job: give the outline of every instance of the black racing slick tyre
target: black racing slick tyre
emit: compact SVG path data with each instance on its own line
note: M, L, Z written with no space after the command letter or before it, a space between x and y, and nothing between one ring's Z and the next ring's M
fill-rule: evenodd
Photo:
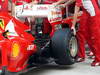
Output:
M77 40L75 36L73 36L71 30L68 28L64 29L57 30L54 34L54 35L51 40L52 53L54 58L56 59L55 62L60 65L70 65L74 64L76 55L77 55L78 45L77 44Z

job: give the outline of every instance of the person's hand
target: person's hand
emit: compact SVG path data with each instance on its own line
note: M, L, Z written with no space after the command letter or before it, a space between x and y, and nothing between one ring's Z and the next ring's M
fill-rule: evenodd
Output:
M72 26L71 28L73 35L76 35L76 31L75 27Z
M63 8L67 7L66 6L66 4L61 4L60 6Z
M2 2L5 2L5 0L2 0Z
M58 2L56 2L54 3L51 4L55 6L59 5Z
M83 13L81 10L78 14L78 16L81 16Z

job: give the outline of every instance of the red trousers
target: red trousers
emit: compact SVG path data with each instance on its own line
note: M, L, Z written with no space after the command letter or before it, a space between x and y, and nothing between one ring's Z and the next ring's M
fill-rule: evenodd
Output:
M0 12L8 12L8 0L3 1L1 0L0 1Z
M100 9L97 3L97 0L91 0L95 10L94 9L95 15L96 16L91 16L90 19L90 23L89 27L90 37L93 49L93 52L95 56L95 61L100 62L100 17L99 19L100 15Z
M92 17L91 13L88 12L87 11L88 10L83 10L86 11L87 13L87 16L89 13L90 16L89 16L90 17L86 16L86 20L84 21L84 20L81 19L81 21L83 21L83 22L84 23L80 22L83 23L81 24L79 30L77 35L80 42L79 42L80 45L79 56L83 56L84 58L85 54L84 56L85 52L84 54L84 48L82 48L83 42L81 42L82 41L80 40L85 41L81 39L83 38L84 39L85 38L89 45L91 49L95 56L95 61L100 62L100 18L99 20L100 14L100 8L99 8L97 3L96 0L91 0L92 2L93 8L94 8L93 12L95 12L95 15L94 13ZM83 33L85 37L83 37L82 32L83 29ZM87 23L86 26L85 23L86 23ZM85 27L86 30L84 30ZM84 22L86 21L88 22ZM84 24L83 26L82 24L83 24Z
M91 40L89 39L90 37L88 29L90 28L88 28L89 22L89 18L90 16L84 9L83 12L81 19L80 20L79 30L78 28L77 36L79 45L79 49L78 56L82 58L85 58L85 43L87 43L92 50Z

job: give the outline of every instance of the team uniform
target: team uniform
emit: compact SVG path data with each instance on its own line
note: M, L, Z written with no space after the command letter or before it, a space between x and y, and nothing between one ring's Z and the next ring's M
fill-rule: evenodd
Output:
M91 65L93 66L98 65L100 65L100 45L99 47L100 43L100 26L99 22L100 22L99 20L100 12L99 6L97 0L76 0L76 5L80 7L81 5L83 9L83 14L81 19L80 24L79 30L77 34L80 46L80 51L79 49L80 53L79 51L79 56L84 58L85 54L84 51L85 51L83 47L84 45L84 40L86 40L89 45L95 56L95 60L94 61Z
M92 48L91 44L91 40L87 38L89 38L90 37L88 31L87 32L89 23L89 18L90 16L88 12L87 14L87 12L82 6L81 0L77 0L76 3L76 5L82 8L83 12L83 13L80 20L80 25L78 30L77 35L79 46L79 51L78 56L84 60L85 58L85 43L87 42L90 48L91 47ZM80 61L82 61L81 59Z
M0 12L8 12L8 0L3 0L5 1L1 0L0 1Z

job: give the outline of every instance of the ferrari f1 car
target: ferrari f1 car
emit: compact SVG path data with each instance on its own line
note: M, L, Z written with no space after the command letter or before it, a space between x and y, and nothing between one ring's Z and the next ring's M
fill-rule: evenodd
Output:
M29 29L29 26L26 25L21 22L15 18L9 15L7 14L9 13L0 13L0 63L1 75L13 75L26 69L39 65L41 65L49 63L50 61L54 61L56 64L61 65L70 65L74 64L76 55L77 55L77 48L78 50L77 44L77 40L75 36L73 34L70 28L70 26L65 27L61 26L62 21L63 22L67 23L67 21L63 20L62 20L61 16L61 12L57 6L57 8L50 5L37 5L33 7L29 8L31 7L28 5L24 6L18 6L16 10L16 15L17 17L30 16L47 17L49 21L52 27L52 31L51 34L47 35L43 34L42 30L42 26L38 24L36 27L36 31L37 31L36 35L34 36L30 33L26 31ZM34 12L34 13L32 12L33 10ZM45 12L45 13L42 12L46 11ZM52 58L53 60L50 59ZM50 16L48 17L46 16ZM36 11L38 12L35 12ZM37 13L39 14L36 14ZM49 12L49 15L48 14Z

